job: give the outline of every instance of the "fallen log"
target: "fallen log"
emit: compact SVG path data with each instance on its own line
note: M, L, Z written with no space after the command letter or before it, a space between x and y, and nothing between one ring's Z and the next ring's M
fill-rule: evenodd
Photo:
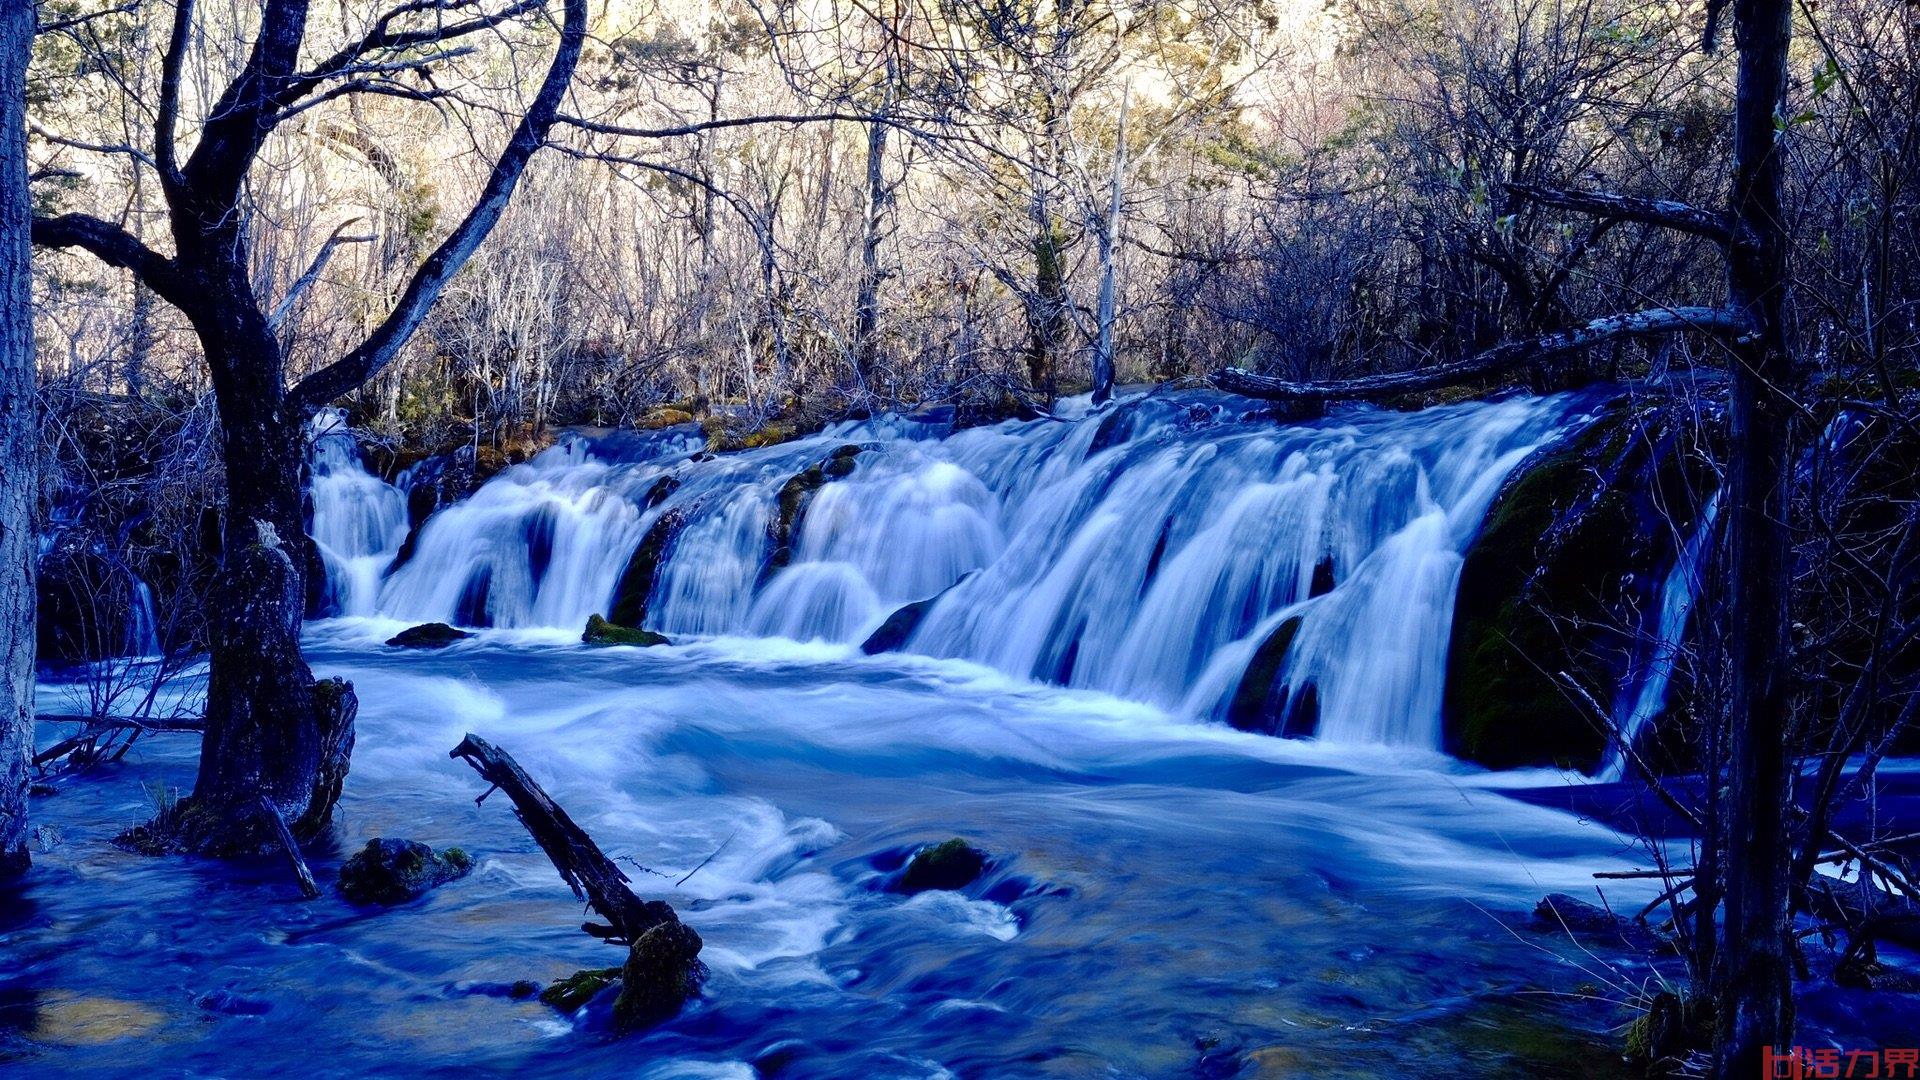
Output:
M508 753L469 733L449 755L470 764L491 787L475 800L482 803L495 789L507 792L517 816L577 896L607 921L605 925L586 923L582 930L605 941L630 946L613 1012L616 1025L623 1030L635 1029L670 1017L699 992L707 970L698 958L703 943L698 933L680 921L674 909L665 902L642 900L631 891L627 876Z
M1813 914L1829 922L1848 928L1849 932L1913 949L1920 949L1920 903L1873 883L1868 874L1862 874L1853 881L1844 882L1818 875L1805 891L1806 905Z
M1293 382L1233 367L1212 374L1211 383L1222 390L1265 400L1296 402L1320 402L1338 400L1375 400L1446 387L1496 374L1614 340L1651 337L1685 331L1697 331L1724 338L1740 337L1751 327L1743 312L1711 307L1678 307L1609 315L1579 326L1533 339L1505 343L1470 357L1405 372L1318 382Z

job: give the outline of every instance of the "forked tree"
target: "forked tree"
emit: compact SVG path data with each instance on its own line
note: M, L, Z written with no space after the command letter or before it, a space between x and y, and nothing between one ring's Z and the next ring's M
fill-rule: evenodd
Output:
M220 414L226 490L222 562L212 602L206 728L195 791L170 813L169 844L218 855L263 849L289 821L296 836L310 836L327 826L346 771L355 705L349 686L316 683L299 644L311 550L303 510L307 423L317 410L368 382L396 357L447 285L497 224L532 156L543 146L578 64L588 30L587 0L560 0L559 27L543 77L493 162L476 199L440 244L415 268L390 308L360 344L294 383L264 292L250 270L251 182L272 139L293 137L286 122L314 107L370 94L435 101L434 69L482 38L521 23L550 19L550 0L411 0L363 15L365 30L329 52L310 46L308 0L265 0L241 64L196 120L184 114L182 86L219 67L199 53L207 48L192 0L176 0L155 103L130 103L153 116L150 145L119 148L152 173L165 202L172 252L165 254L105 218L75 213L34 219L30 235L38 247L82 249L132 275L183 314L199 341ZM342 24L356 26L351 6Z

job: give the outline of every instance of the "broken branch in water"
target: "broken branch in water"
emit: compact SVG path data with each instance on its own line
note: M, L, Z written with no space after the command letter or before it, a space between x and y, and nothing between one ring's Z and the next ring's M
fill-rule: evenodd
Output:
M643 901L629 889L630 880L550 796L505 751L470 733L449 755L467 761L486 782L509 795L515 813L571 888L611 925L612 933L599 935L612 942L629 945L655 926L678 920L671 906L659 901Z
M303 896L308 899L317 898L321 893L300 852L296 841L283 813L271 799L262 794L259 802L266 819L272 824L297 880Z
M468 762L491 786L507 793L518 817L577 896L587 901L610 925L587 923L582 930L603 940L631 946L620 976L620 991L613 1008L615 1023L627 1031L671 1017L700 990L707 970L697 957L703 943L698 933L680 921L673 907L661 901L643 901L630 890L627 876L508 753L469 733L449 755Z

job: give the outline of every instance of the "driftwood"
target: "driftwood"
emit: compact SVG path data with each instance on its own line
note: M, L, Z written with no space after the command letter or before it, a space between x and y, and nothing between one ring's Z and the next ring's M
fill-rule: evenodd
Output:
M1605 316L1582 325L1532 339L1509 342L1464 359L1404 372L1319 382L1294 382L1230 367L1214 374L1210 380L1220 389L1250 397L1276 401L1319 402L1338 400L1374 400L1442 388L1509 371L1526 365L1615 340L1652 337L1684 331L1698 331L1725 338L1737 338L1749 332L1749 322L1742 313L1715 307L1676 307Z
M620 973L620 988L611 1011L618 1031L638 1030L669 1018L699 994L708 972L698 955L704 945L698 933L680 921L672 907L664 902L640 900L629 888L629 880L589 837L506 752L469 733L449 756L466 760L491 786L475 801L482 802L495 790L506 791L518 817L572 889L606 920L607 925L585 924L582 929L601 940L630 946Z
M650 929L679 921L676 913L666 902L641 900L629 888L630 879L598 847L588 834L503 750L470 733L449 755L468 762L491 787L475 800L482 803L495 789L507 792L517 816L577 896L587 902L609 925L585 924L583 930L612 943L631 945Z
M259 801L264 816L272 824L298 883L303 896L309 900L320 896L320 891L300 852L292 831L279 807L263 794Z
M1912 949L1920 949L1920 903L1874 884L1868 874L1864 874L1850 883L1817 876L1806 891L1807 906L1814 915L1829 922L1848 927L1851 931Z

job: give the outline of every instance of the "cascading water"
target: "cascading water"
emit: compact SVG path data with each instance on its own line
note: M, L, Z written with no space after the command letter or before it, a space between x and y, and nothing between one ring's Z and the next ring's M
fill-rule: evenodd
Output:
M1683 544L1674 563L1660 584L1657 607L1648 627L1648 644L1623 687L1612 718L1620 740L1611 746L1597 776L1605 782L1621 779L1627 759L1621 745L1632 746L1666 706L1673 677L1683 650L1689 621L1701 588L1700 576L1711 545L1720 494L1716 493L1704 505L1698 525Z
M397 488L366 472L357 448L339 413L330 410L316 418L313 431L312 496L314 517L313 534L327 570L330 606L342 615L363 616L374 614L381 578L405 538L408 524L405 497Z
M1461 556L1507 472L1579 411L1573 399L1516 399L1403 414L1361 409L1324 422L1284 426L1239 415L1244 404L1199 392L1144 395L1096 412L1070 402L1075 415L958 432L898 417L848 424L781 446L715 457L682 432L570 438L427 521L411 559L373 592L373 579L405 527L401 496L322 439L315 519L343 612L497 627L580 627L590 614L607 612L628 559L652 534L660 557L647 600L647 627L671 635L747 635L857 643L902 605L937 596L905 647L911 652L980 662L1017 676L1111 693L1197 716L1221 717L1254 649L1283 620L1302 620L1281 681L1317 694L1323 740L1437 747L1446 647ZM767 574L777 528L797 500L793 479L847 445L859 448L849 473L810 484L786 565Z
M147 582L136 575L131 575L132 582L125 648L128 656L158 656L163 650L158 634L158 626L152 589Z
M1532 935L1511 932L1545 892L1588 893L1598 872L1615 908L1644 906L1659 891L1604 810L1621 800L1540 770L1482 773L1429 751L1461 554L1506 475L1529 449L1581 422L1580 399L1519 400L1399 414L1360 409L1317 423L1279 427L1221 396L1178 392L1055 419L965 431L889 417L777 447L711 457L690 431L577 435L427 519L393 572L362 577L400 533L397 493L365 475L344 439L322 448L316 508L336 590L372 617L319 620L304 637L314 674L351 680L360 700L354 754L330 844L306 852L320 877L377 835L472 853L473 873L377 915L330 890L304 904L261 904L258 869L111 857L78 842L35 853L36 908L0 939L0 1043L48 1075L136 1069L228 1073L236 1060L302 1067L317 1024L340 1032L330 1071L711 1077L1218 1075L1333 1064L1360 1075L1589 1073L1595 1029L1571 1060L1490 1046L1486 1032L1607 1026ZM649 898L668 901L700 936L711 977L702 998L660 1026L610 1039L611 991L578 1009L548 1007L524 987L609 963L604 943L578 931L578 901L515 818L449 750L470 732L510 751ZM195 779L196 743L153 738L125 763L36 806L47 825L79 836ZM1321 699L1320 742L1259 737L1204 721L1269 667L1278 628L1292 626L1275 684ZM989 855L979 881L909 896L890 888L911 853L952 836ZM674 638L672 647L593 649L577 644L585 616L615 607ZM501 628L417 653L385 647L396 621L452 618ZM924 616L899 651L868 655L851 645L881 624L899 638L906 604ZM75 939L72 921L32 912L85 911L142 933ZM1630 965L1596 937L1566 954ZM73 688L44 687L48 710Z

